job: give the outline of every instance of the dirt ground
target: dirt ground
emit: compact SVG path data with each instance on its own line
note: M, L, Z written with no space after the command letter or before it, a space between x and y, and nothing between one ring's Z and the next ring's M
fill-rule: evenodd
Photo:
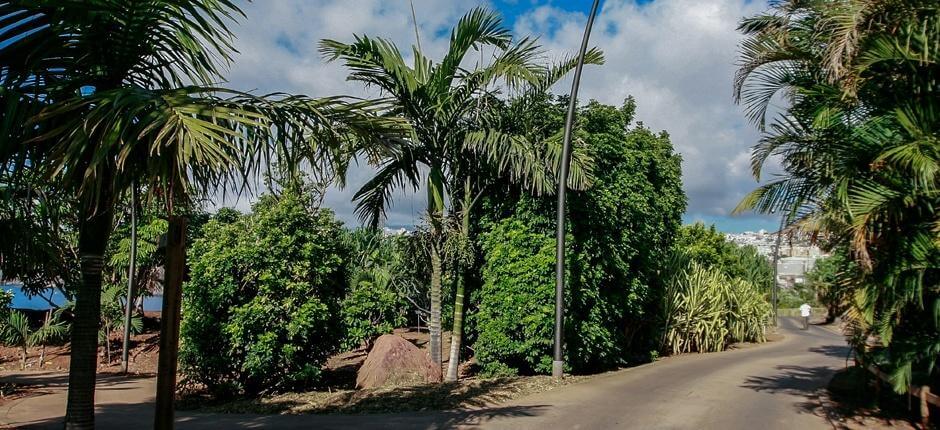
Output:
M131 336L128 371L132 374L155 374L158 354L158 333L152 332ZM70 362L70 345L65 345L45 347L45 352L43 356L43 348L37 347L28 349L26 371L68 371ZM99 362L98 373L121 373L121 355L122 339L121 334L117 334L110 339L111 351L110 364L106 356L106 350L104 346L99 347ZM17 347L0 346L0 371L19 371L21 367L22 350Z
M353 350L342 352L329 357L324 366L325 374L322 388L331 389L354 388L356 372L368 355L368 350L364 347ZM131 337L128 372L134 375L151 375L156 373L159 350L159 334L155 329L145 333ZM56 371L67 372L70 364L70 346L66 344L46 347L43 355L43 348L29 348L25 371ZM105 374L121 373L121 354L122 338L120 333L115 333L110 339L111 359L107 360L105 346L99 347L99 363L98 372ZM21 371L21 350L16 347L0 346L0 371ZM428 332L404 328L396 329L394 333L414 343L420 348L426 348L429 340ZM450 335L447 331L443 336L444 361L447 362ZM460 373L465 374L469 369L469 365L463 364Z

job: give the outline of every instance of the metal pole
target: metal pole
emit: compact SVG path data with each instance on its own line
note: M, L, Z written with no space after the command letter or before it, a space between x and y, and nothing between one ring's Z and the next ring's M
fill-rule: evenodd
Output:
M122 373L126 374L128 371L130 331L132 313L132 308L134 301L134 289L136 281L136 263L137 241L137 217L138 195L136 182L132 185L131 212L131 243L128 274L128 280L123 338L122 363Z
M564 286L565 229L565 198L570 160L570 143L579 86L586 51L595 16L599 5L599 0L594 0L585 29L573 80L564 132L561 169L558 178L556 232L556 304L554 345L552 375L556 378L562 377L564 364L563 353Z
M786 212L781 217L781 222L778 231L777 238L774 250L773 263L773 270L774 276L773 278L772 293L773 323L775 327L778 326L778 274L779 252L783 230L786 218Z

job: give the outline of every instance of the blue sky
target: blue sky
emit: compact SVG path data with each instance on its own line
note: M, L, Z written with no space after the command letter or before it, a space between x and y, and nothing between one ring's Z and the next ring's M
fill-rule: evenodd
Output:
M730 211L744 195L758 185L749 169L750 148L760 135L730 98L740 35L734 29L741 18L767 9L763 0L605 0L602 4L591 42L606 52L607 65L585 69L581 97L616 105L632 94L638 103L637 119L653 130L667 130L677 151L683 156L683 186L689 198L689 209L683 220L714 223L723 231L773 230L777 222L767 217L748 215L732 218ZM354 33L386 37L405 49L415 41L408 0L268 0L243 4L247 17L236 30L238 51L229 75L233 87L258 92L284 91L317 96L344 94L359 96L373 95L357 84L346 82L344 69L340 65L323 63L316 46L322 37L349 41ZM480 0L464 1L414 0L423 48L435 59L444 52L450 27L471 7L482 5L497 8L516 35L537 36L547 51L547 61L576 51L591 0ZM331 190L323 201L350 225L356 222L350 197L373 173L366 165L352 170L345 189ZM419 221L424 202L420 193L404 192L396 194L389 212L388 226L409 226ZM561 82L553 91L566 94L571 82ZM245 209L249 201L222 202Z

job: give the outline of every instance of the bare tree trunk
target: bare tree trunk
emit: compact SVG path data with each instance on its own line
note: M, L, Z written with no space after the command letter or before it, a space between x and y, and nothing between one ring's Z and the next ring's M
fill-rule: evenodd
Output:
M28 351L28 347L24 346L22 351L21 362L21 370L25 370L26 368L27 357Z
M159 430L169 430L174 428L174 403L175 397L181 304L182 286L185 268L185 236L187 220L183 216L170 215L167 236L165 281L161 319L160 346L158 362L158 372L154 429Z
M100 304L104 255L108 240L111 233L113 213L110 190L107 186L102 188L94 203L86 203L81 215L78 246L82 276L82 280L76 292L72 330L70 368L65 424L66 429L72 430L94 429L94 404L96 371L98 363L98 335L101 313Z
M41 347L41 350L39 360L39 368L42 369L44 362L46 346L46 340L43 340ZM48 326L50 321L52 309L49 309L46 314L44 323L44 327Z
M110 365L111 361L110 335L110 322L107 322L104 329L105 330L104 335L105 352L106 356L105 363Z

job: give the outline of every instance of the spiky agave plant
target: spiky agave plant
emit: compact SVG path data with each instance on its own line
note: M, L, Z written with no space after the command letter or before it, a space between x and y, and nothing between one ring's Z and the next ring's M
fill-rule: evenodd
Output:
M733 342L765 342L765 329L770 313L770 307L760 289L746 280L730 278L714 267L707 267L695 261L691 261L669 280L664 298L663 308L665 321L663 340L663 348L669 353L712 352L723 350Z

